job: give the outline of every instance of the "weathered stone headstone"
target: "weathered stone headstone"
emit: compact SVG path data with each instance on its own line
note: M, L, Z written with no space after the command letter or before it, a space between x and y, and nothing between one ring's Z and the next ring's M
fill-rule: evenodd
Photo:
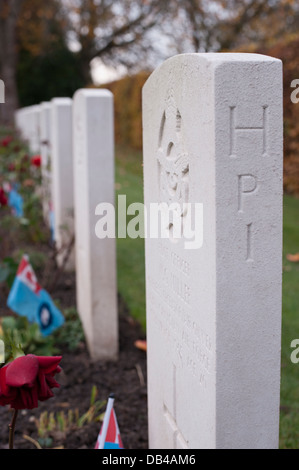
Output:
M95 231L97 219L95 212L97 205L104 202L114 204L114 134L113 111L113 95L107 90L95 90L81 89L76 92L73 99L74 177L74 195L76 246L76 264L77 306L83 325L91 356L96 359L116 359L118 351L118 327L116 273L116 249L115 238L97 238Z
M34 105L27 107L25 114L25 127L26 131L25 131L29 146L29 149L32 154L38 153L40 150L40 105Z
M19 132L20 136L22 136L23 132L23 120L24 108L20 108L15 111L14 118L16 130Z
M40 144L41 162L42 184L42 199L44 219L47 224L50 225L50 220L49 220L52 201L52 197L51 158L51 102L42 102L40 105Z
M73 248L74 232L74 202L73 179L73 152L72 129L72 98L54 98L51 102L51 141L52 181L52 185L54 224L54 238L58 252L57 259L58 265L62 265L68 270L74 269L74 252Z
M143 88L144 163L144 192L147 215L151 203L176 203L188 209L180 212L183 237L171 237L171 221L168 226L170 238L146 238L146 271L149 444L151 448L277 448L279 424L282 244L282 69L280 60L261 55L208 53L182 55L171 58L152 74ZM198 233L198 243L192 244L186 235L192 207L201 202L203 211L203 239Z
M40 132L40 105L34 105L26 107L20 109L15 112L15 121L16 127L19 131L21 136L24 140L28 142L29 150L32 154L39 152L40 138L39 136Z

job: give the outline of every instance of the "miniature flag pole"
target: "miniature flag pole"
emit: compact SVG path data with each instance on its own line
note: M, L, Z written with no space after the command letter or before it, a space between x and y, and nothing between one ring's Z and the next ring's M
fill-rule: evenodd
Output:
M95 445L95 449L122 449L124 448L120 434L117 421L116 415L114 409L114 394L110 394L108 400L106 409L102 425Z
M106 410L103 423L102 431L100 436L99 449L104 449L109 423L110 419L110 416L113 408L114 400L114 394L110 394L109 396Z

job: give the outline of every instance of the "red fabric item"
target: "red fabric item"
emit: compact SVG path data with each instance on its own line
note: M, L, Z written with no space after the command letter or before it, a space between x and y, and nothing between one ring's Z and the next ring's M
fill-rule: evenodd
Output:
M37 356L30 354L17 358L0 369L0 405L4 406L9 404L11 408L18 409L32 409L38 407L38 400L44 401L53 396L52 388L57 388L60 386L53 377L62 370L58 363L61 361L62 356Z

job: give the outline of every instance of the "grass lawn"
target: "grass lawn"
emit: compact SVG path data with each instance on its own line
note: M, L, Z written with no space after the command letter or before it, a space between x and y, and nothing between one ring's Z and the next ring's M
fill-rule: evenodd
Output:
M284 220L283 279L282 326L282 339L281 398L280 441L280 448L299 448L299 365L291 362L290 355L293 350L290 346L291 341L299 337L299 262L295 263L287 260L286 255L299 253L299 199L288 196L284 196ZM118 264L118 287L133 316L140 321L145 330L145 287L144 258L144 239L123 238L117 240ZM116 148L116 195L125 194L127 199L127 206L134 202L143 202L142 152ZM299 360L299 350L297 355Z
M129 308L131 315L139 321L145 330L145 271L144 238L133 239L128 237L126 238L117 238L117 273L118 289ZM117 148L116 151L116 174L115 178L116 184L116 204L117 208L118 195L126 195L126 206L136 202L143 203L143 177L142 156L141 152ZM128 217L127 222L131 219Z
M284 196L284 220L283 277L282 325L282 354L281 358L282 362L281 375L281 407L280 430L280 448L299 448L299 363L295 364L291 361L290 356L293 350L290 345L293 339L299 339L299 263L287 261L286 254L294 254L299 252L299 199L293 198L289 196Z

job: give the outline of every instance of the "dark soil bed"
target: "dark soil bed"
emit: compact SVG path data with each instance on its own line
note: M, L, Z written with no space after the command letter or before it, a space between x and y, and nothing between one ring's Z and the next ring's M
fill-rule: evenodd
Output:
M119 318L120 344L119 360L115 362L92 362L84 345L74 353L63 351L63 358L61 364L63 371L57 378L61 385L55 392L55 396L46 402L41 403L38 409L20 411L17 420L14 449L35 449L38 436L36 423L34 418L39 417L44 410L58 412L79 409L80 416L88 410L90 406L91 390L94 385L98 388L98 395L97 399L106 400L112 391L115 395L115 410L124 447L128 449L147 449L147 404L146 381L146 353L135 347L134 342L142 337L139 325L129 317L122 302L119 302L120 312ZM68 449L92 449L95 445L101 424L96 422L84 425L80 428L74 426L66 432L54 431L51 435L50 446ZM0 449L8 448L8 425L11 419L12 413L7 407L0 407Z
M48 416L52 411L57 416L63 411L66 417L70 411L80 417L89 410L92 388L96 387L98 393L97 400L107 401L110 393L115 393L115 401L114 406L120 430L121 438L126 449L148 449L147 432L147 400L146 377L146 352L136 347L135 341L144 338L140 325L132 319L123 300L119 296L118 300L119 320L119 357L117 361L113 362L91 360L85 343L81 342L75 352L71 352L65 347L59 345L60 353L63 357L61 362L62 372L56 376L57 380L61 385L59 389L54 389L55 396L45 402L40 403L38 408L31 410L23 410L19 412L16 427L14 449L35 449L41 444L42 448L93 449L102 423L93 421L80 427L74 425L68 426L62 433L60 430L46 433L47 440L41 441L36 421L45 410ZM70 274L61 273L54 289L50 292L53 299L58 300L62 310L76 305L75 276ZM13 412L7 407L0 407L0 449L8 448L8 428ZM13 314L8 309L3 301L7 294L7 289L2 283L0 316ZM105 403L98 415L105 411Z

